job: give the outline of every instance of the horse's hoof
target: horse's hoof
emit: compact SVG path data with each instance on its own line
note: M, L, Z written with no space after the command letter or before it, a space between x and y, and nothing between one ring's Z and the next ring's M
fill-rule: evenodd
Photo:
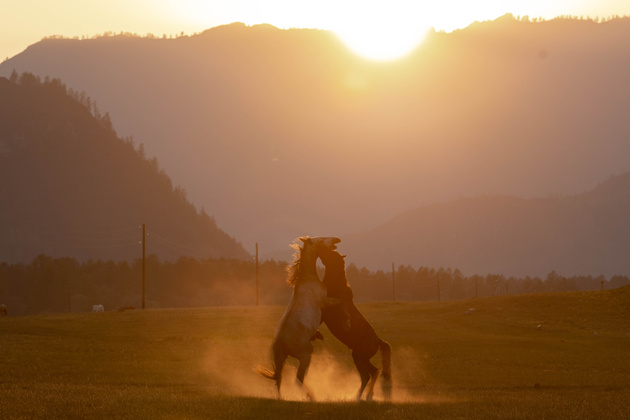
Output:
M324 338L320 331L318 330L317 330L314 335L311 339L311 341L316 341L317 339L322 340L324 340Z

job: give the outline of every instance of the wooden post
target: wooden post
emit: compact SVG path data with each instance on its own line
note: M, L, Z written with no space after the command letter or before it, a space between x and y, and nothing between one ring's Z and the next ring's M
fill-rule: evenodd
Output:
M146 235L145 230L145 224L143 224L142 227L142 309L145 309L145 239Z
M437 281L437 292L438 302L442 301L441 300L440 291L440 280L438 276Z
M397 301L396 300L395 289L395 271L394 264L392 261L392 284L393 302Z
M601 284L601 291L605 290L604 289L604 282L602 279Z
M67 288L68 306L68 313L71 313L71 292L70 279L68 279L67 284Z
M475 276L475 298L479 297L478 296L478 278L479 277Z
M256 243L256 253L255 260L256 288L256 306L259 306L259 270L258 249L258 243Z

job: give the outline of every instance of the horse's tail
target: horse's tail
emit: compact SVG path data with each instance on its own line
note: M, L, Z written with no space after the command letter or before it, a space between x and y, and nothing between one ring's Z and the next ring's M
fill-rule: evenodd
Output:
M266 378L274 380L277 380L277 374L276 372L266 368L262 366L257 366L253 368L254 372L255 372Z
M386 400L390 400L392 395L392 389L391 366L391 348L390 344L382 340L380 341L379 346L381 352L382 366L381 379L382 377L381 385L383 396Z

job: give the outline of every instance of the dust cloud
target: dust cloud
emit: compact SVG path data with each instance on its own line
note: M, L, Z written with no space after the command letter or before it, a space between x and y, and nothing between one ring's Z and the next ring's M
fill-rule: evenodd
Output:
M263 377L252 370L256 365L272 369L269 339L251 339L233 344L226 344L225 340L213 343L206 349L202 369L207 381L207 390L210 394L275 399L277 395L275 381ZM313 393L318 402L334 402L355 401L360 384L360 377L352 361L351 352L349 348L344 354L334 353L321 346L319 342L313 355L311 365L305 379L305 383ZM393 388L392 403L412 403L435 402L435 398L418 391L426 377L423 367L422 357L413 348L394 348L392 355L392 368ZM302 401L307 400L305 393L296 382L297 361L289 357L284 367L281 391L283 400ZM381 389L382 378L379 377L374 388L374 401L384 401ZM380 353L371 359L377 367L381 366Z

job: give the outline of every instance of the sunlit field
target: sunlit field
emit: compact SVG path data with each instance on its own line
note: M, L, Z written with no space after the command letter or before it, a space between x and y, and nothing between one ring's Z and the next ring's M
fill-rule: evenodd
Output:
M410 418L465 418L469 419L512 418L552 419L563 418L630 418L630 287L608 291L500 297L441 303L370 303L359 307L393 349L394 401L383 402L377 382L376 402L356 402L352 400L360 382L349 353L323 326L324 342L318 341L307 380L319 401L308 403L294 385L295 364L284 367L286 400L275 399L275 384L251 371L259 363L270 367L269 348L275 327L285 307L230 307L10 317L0 319L0 418L117 418L186 419L205 418L329 418L333 419Z

